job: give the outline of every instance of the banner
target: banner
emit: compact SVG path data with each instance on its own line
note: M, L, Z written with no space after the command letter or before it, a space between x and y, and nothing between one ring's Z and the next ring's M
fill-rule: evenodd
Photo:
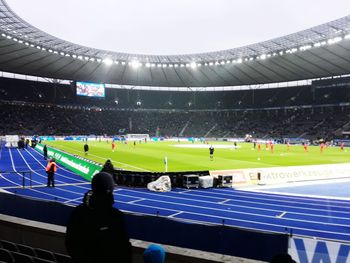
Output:
M51 158L55 158L56 162L61 165L90 181L91 181L93 175L97 173L102 169L102 165L99 164L92 161L87 160L79 156L74 155L49 147L47 147L48 151L48 157ZM43 144L37 144L35 148L37 150L42 153L43 153Z
M298 238L294 237L290 239L290 247L288 252L296 262L301 263L350 263L350 243L342 243L327 241L312 239L302 238Z

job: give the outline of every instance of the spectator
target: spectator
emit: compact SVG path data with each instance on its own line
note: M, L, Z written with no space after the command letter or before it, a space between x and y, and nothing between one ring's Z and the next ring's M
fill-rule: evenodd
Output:
M143 252L144 263L163 263L165 260L165 251L163 247L160 245L152 244Z
M48 177L47 178L47 187L51 187L49 186L55 187L54 182L54 177L55 173L57 170L57 166L53 157L52 159L50 159L48 163L46 168L46 172Z
M48 154L47 146L45 145L44 144L43 151L44 159L47 160Z
M101 168L101 172L106 172L112 175L115 185L117 182L117 178L114 171L114 167L111 161L111 160L108 159L105 163L102 169Z
M132 257L131 246L124 222L124 214L113 206L114 201L113 194L114 183L111 175L105 172L100 172L93 177L91 185L92 189L85 194L82 204L75 208L71 216L67 225L66 240L66 247L69 254L72 258L73 262L78 263L98 263L119 262L128 263L132 261Z
M84 146L84 151L85 155L87 155L89 150L89 147L87 143L85 143Z

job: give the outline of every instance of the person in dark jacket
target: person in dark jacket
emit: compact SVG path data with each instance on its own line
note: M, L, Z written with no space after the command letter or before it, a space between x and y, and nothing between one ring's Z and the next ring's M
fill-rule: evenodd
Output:
M47 160L48 154L47 146L45 144L43 148L44 159Z
M72 258L72 261L76 263L100 263L119 262L128 263L132 262L132 254L131 247L124 220L124 214L113 206L114 200L113 193L114 183L111 175L105 172L100 172L93 177L91 185L92 189L85 194L82 204L75 208L67 224L66 237L66 247L69 254Z
M84 146L84 151L85 155L87 155L89 150L89 147L87 143L85 143Z
M101 172L106 172L112 175L115 185L117 182L117 178L115 172L114 167L111 161L111 160L108 159L103 166L103 169L102 167Z

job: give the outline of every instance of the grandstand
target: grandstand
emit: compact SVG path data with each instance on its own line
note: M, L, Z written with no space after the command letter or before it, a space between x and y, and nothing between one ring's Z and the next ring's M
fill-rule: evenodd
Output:
M0 261L9 262L40 262L40 250L46 250L50 262L71 262L63 244L66 221L74 206L79 204L93 174L109 157L114 162L118 186L114 193L115 206L126 213L128 230L134 247L134 260L139 263L142 251L149 242L165 244L169 254L169 262L268 262L275 254L288 252L299 262L350 262L350 210L348 152L350 129L350 16L277 38L228 50L182 55L157 55L133 54L90 48L55 37L31 25L16 14L5 0L0 0L0 212ZM46 189L42 144L49 145L50 157L63 156L71 163L66 165L59 157L56 189ZM184 189L186 175L213 176L218 188L202 189ZM145 186L162 175L169 176L174 189L167 193L150 193ZM16 149L16 145L5 146L5 135L39 139L37 148ZM217 176L231 176L233 188L223 188ZM81 140L90 144L89 155L83 155ZM214 144L215 152L213 161L208 158L209 144ZM116 155L111 155L111 140L117 141ZM323 154L319 148L324 142L327 148ZM311 146L309 150L302 148L304 143ZM290 154L287 144L295 147ZM89 167L86 175L81 167Z

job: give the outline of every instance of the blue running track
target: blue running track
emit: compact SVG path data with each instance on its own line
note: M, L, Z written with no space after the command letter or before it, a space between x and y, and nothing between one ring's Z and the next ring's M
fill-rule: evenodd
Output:
M291 232L295 235L308 236L350 242L350 200L342 200L289 195L242 191L229 188L221 189L217 188L189 190L178 188L166 193L155 193L142 188L134 188L118 187L114 194L116 207L126 212L150 215L157 215L194 223L227 225L247 229L258 230L281 233ZM4 148L0 162L0 171L13 171L14 173L0 173L0 188L18 195L27 196L44 200L56 201L72 205L76 205L80 203L85 192L90 189L90 183L63 167L59 167L55 177L56 188L46 188L46 174L44 170L46 163L41 154L32 149L25 150L9 149ZM32 170L32 188L22 188L22 174L16 172ZM27 177L25 184L29 184Z

